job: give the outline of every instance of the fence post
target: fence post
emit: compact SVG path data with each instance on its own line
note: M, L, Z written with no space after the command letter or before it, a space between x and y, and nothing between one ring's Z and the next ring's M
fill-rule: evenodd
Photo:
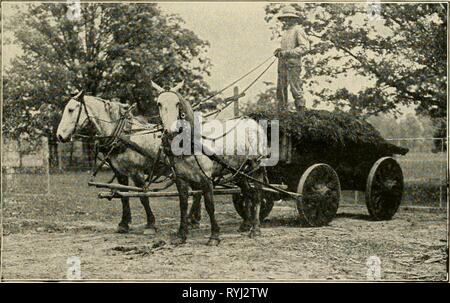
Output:
M15 183L14 172L14 168L12 167L6 166L5 168L6 186L5 191L12 192L14 192L16 186Z
M49 156L50 150L49 152L48 138L44 136L43 138L42 136L42 149L41 147L42 153L42 166L45 167L47 180L47 194L51 193L50 192L50 161Z
M61 154L62 152L60 147L60 143L57 143L56 151L58 164L58 172L62 172L63 170L62 156Z
M443 171L445 172L443 177L444 181L445 182L441 182L441 183L439 186L439 195L440 207L443 208L445 207L446 201L444 203L443 194L443 188L444 184L445 184L445 189L447 189L447 172L444 164ZM443 155L444 151L444 138L441 138L441 152Z
M234 95L237 99L234 102L234 117L240 116L239 115L239 100L238 98L239 94L239 90L238 86L235 86L234 89Z

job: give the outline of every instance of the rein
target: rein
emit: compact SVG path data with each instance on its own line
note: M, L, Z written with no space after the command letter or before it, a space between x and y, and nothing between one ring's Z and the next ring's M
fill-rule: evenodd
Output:
M211 112L204 115L204 117L215 115L215 118L225 109L245 95L248 90L267 72L277 59L277 57L264 68L264 69L239 95L230 97L224 100L225 106L222 108ZM272 55L254 68L218 92L192 105L192 110L196 109L203 103L215 97L233 85L239 82L262 66L274 56ZM237 176L246 176L246 173L242 172L246 169L248 158L237 169L217 158L217 156L213 157L214 156L207 155L209 159L217 162L233 173L232 177L229 179L233 179ZM162 144L165 153L168 157L173 174L173 176L176 180L177 176L174 166L174 158L175 156L169 146L169 139L164 131L162 137ZM207 175L200 163L196 155L194 154L195 160L199 168L205 177L214 183L213 179ZM225 136L237 127L237 123L232 129L221 135L215 138L209 138L202 135L203 139L214 141ZM179 109L178 115L178 119L185 121L186 114L183 110ZM174 93L182 100L181 95L175 91L171 91ZM156 87L160 91L159 95L167 91L161 91L162 87ZM191 140L192 147L195 143Z
M124 113L120 116L116 125L113 130L112 134L108 136L93 136L93 140L95 141L95 158L97 158L100 151L105 154L105 155L99 165L97 165L91 177L91 181L93 181L103 165L109 161L111 155L121 143L118 141L122 141L120 137L124 130L129 114L134 107L134 104ZM83 102L81 102L81 106L83 106L88 120L91 121L92 117L89 116L86 105L83 98ZM105 139L107 140L103 143L100 142ZM106 121L110 123L115 123L110 121ZM106 149L108 151L105 153ZM81 107L80 112L81 114Z

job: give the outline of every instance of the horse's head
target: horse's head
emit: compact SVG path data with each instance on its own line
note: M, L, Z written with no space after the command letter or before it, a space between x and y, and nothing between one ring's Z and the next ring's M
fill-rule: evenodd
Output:
M83 128L89 122L86 112L84 101L84 95L82 91L71 98L70 99L64 109L62 117L57 130L57 139L61 142L66 142L70 140L72 136L75 132L77 128Z
M159 114L161 118L165 134L174 134L179 132L179 127L183 125L183 121L187 122L192 128L194 121L194 114L190 103L181 97L178 91L182 86L183 82L180 83L175 87L167 91L162 88L158 85L152 81L152 86L158 91L159 95L157 99L157 103L159 110Z

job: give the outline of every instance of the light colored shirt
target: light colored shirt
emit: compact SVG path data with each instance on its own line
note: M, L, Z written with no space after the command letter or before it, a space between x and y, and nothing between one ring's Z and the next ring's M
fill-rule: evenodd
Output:
M281 42L281 49L283 53L283 59L298 59L298 63L300 64L300 60L302 55L308 50L309 50L311 41L310 41L300 25L295 25L290 28L286 30L282 37ZM288 61L294 61L290 60Z

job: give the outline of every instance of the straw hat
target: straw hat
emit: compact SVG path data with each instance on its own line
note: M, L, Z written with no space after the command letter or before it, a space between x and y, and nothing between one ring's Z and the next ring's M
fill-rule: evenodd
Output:
M296 10L291 6L286 6L281 9L281 11L280 15L278 15L277 19L290 18L296 18L300 19L300 18L297 14Z

